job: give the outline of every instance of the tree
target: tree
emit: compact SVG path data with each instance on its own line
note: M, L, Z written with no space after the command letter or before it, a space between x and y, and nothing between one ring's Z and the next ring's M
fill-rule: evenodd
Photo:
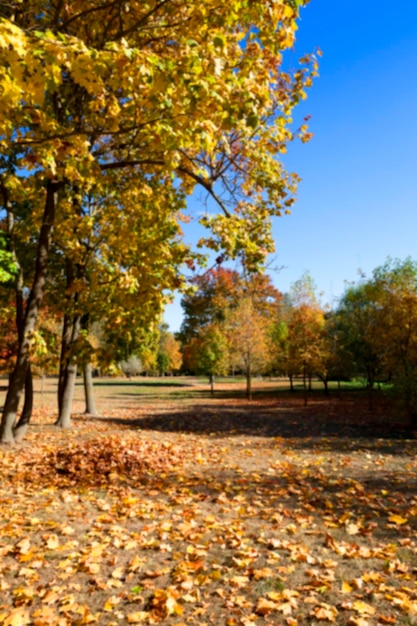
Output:
M208 376L211 388L211 393L214 394L214 379L216 375L224 375L228 374L229 358L228 342L223 330L219 324L213 323L202 328L198 331L197 335L193 337L188 347L188 360L193 371Z
M232 357L233 362L244 371L246 378L246 398L252 400L252 376L263 372L267 366L268 360L268 331L270 320L257 309L253 300L249 295L245 295L235 310L230 312L227 322L227 330Z
M172 374L174 371L178 371L181 367L182 361L181 347L179 341L174 337L173 333L169 332L167 324L161 324L159 329L160 333L157 361L158 369L161 376L168 372Z
M142 373L143 367L141 360L137 356L131 355L127 361L123 361L120 363L120 367L124 375L129 378L132 376L136 376Z
M81 203L79 197L95 191L108 170L134 170L140 183L155 176L176 176L185 193L189 194L198 183L214 198L221 211L217 216L204 216L201 221L214 233L205 242L232 257L245 252L247 263L256 266L273 247L269 219L292 206L297 177L287 175L276 157L293 137L288 128L292 109L304 95L316 70L307 58L293 74L282 72L282 51L293 45L299 4L253 2L244 4L237 0L219 6L214 0L178 4L176 0L126 6L121 0L101 4L95 0L53 4L37 0L28 0L24 6L12 1L0 10L0 80L1 92L0 139L13 170L7 172L6 188L12 193L21 186L38 190L36 229L31 233L37 249L35 269L24 313L18 353L3 412L2 441L12 442L15 419L30 362L29 338L34 329L44 292L54 224L61 221L61 205L68 201L76 217ZM228 201L220 196L219 186L227 192ZM298 136L308 138L304 124Z
M417 263L408 258L404 261L389 259L384 265L375 269L373 273L372 281L375 286L379 304L382 313L380 317L380 332L377 337L386 371L393 383L395 394L400 405L404 408L409 419L411 428L415 429L417 425Z
M237 306L241 292L241 278L238 272L219 265L192 279L193 290L182 297L181 304L183 311L183 321L178 336L184 345L191 341L193 337L197 336L202 329L214 323L219 324L224 323L229 311Z
M184 311L184 317L179 337L182 341L184 360L184 370L193 371L192 351L189 347L196 336L200 337L203 330L214 325L230 338L231 354L231 364L248 372L249 382L252 376L247 368L248 350L242 361L241 349L244 345L239 343L239 331L245 328L246 342L251 343L247 335L248 315L258 327L258 331L254 331L253 341L259 341L261 336L275 314L281 297L280 293L272 284L270 277L266 274L254 273L240 274L234 270L217 267L196 278L194 282L196 289L181 300ZM266 354L263 346L261 350L263 362L262 369L266 367ZM252 347L249 352L253 356L257 351ZM246 301L251 302L247 307L241 304Z
M303 378L305 404L307 402L307 391L312 375L317 374L326 384L326 361L328 354L325 330L325 312L319 302L314 282L309 274L305 273L300 279L294 282L279 311L278 322L275 326L273 337L281 366L286 372L290 380L291 389L293 392L293 377L300 374Z
M356 376L364 377L367 383L369 403L369 408L372 409L375 383L378 377L382 375L384 367L384 347L380 341L384 312L380 304L380 293L378 293L378 287L374 282L363 280L358 284L349 287L341 298L336 313L337 323L341 336L341 347L349 355Z

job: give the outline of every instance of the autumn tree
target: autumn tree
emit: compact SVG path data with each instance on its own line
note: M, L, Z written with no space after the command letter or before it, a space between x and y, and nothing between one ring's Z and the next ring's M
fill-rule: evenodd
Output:
M404 261L389 259L384 265L374 270L373 275L373 280L382 296L381 303L384 313L382 319L383 324L381 331L380 340L384 348L384 357L387 370L394 385L394 389L397 398L409 417L411 426L414 430L417 426L417 263L408 258Z
M0 10L1 103L0 140L13 168L7 172L6 188L13 195L23 186L38 190L32 239L37 247L35 269L25 308L19 350L6 399L2 423L2 441L13 442L13 428L30 361L29 338L34 329L44 292L54 224L60 224L62 203L72 206L75 217L85 196L99 188L105 171L134 170L140 182L149 178L176 175L185 193L189 194L198 183L215 199L221 212L201 219L214 235L204 239L206 244L232 257L244 251L249 264L258 265L273 246L269 219L292 206L297 177L286 174L277 156L293 137L288 127L293 106L304 96L315 70L307 58L293 73L282 72L282 52L293 45L299 3L276 3L270 7L259 1L246 5L237 0L220 6L211 0L179 4L174 0L128 6L120 1L101 4L95 0L52 4L37 0L27 0L23 11L21 3L12 1ZM298 134L304 139L308 137L304 125ZM220 186L226 193L226 200L219 192Z
M372 391L377 377L383 377L392 383L396 398L409 417L411 427L415 428L417 422L417 264L409 258L404 261L390 259L382 266L375 269L369 279L364 278L358 286L350 288L342 300L344 307L338 312L346 322L351 322L346 328L346 336L357 340L349 344L360 365L366 369L370 391ZM355 310L348 316L347 304L356 304ZM351 299L356 295L356 300Z
M181 369L182 361L181 346L179 341L175 337L173 333L168 330L168 325L162 323L159 328L159 334L160 332L157 359L157 364L159 372L161 376L167 373L172 373Z
M180 331L178 335L183 344L187 344L203 328L213 323L224 323L228 310L236 307L239 299L241 284L241 277L238 271L218 265L216 267L194 277L191 282L193 289L183 296L181 303L183 311L183 319Z
M230 311L227 323L227 331L231 353L231 358L236 366L242 369L245 374L246 380L246 396L250 401L252 397L252 378L254 374L261 374L266 369L268 361L268 330L271 320L263 314L260 310L256 308L254 301L249 294L243 296L236 309Z
M297 375L302 376L305 396L305 402L308 402L306 393L312 376L316 374L326 383L326 370L327 348L325 330L325 312L318 299L314 282L309 274L305 273L300 279L294 282L284 300L283 306L280 308L278 321L273 338L281 363L290 379L291 388L293 391L293 378Z
M342 340L341 347L349 356L356 376L365 378L367 384L369 403L369 408L373 409L373 402L375 383L384 371L384 358L385 346L380 342L384 312L381 306L381 294L377 285L371 280L363 278L358 284L349 286L340 300L336 313L338 326Z
M200 341L205 328L210 328L214 325L222 334L228 337L230 352L230 365L232 369L239 368L247 373L248 395L250 395L251 372L263 370L267 367L266 344L265 330L275 316L281 293L273 286L269 275L258 273L239 273L235 270L218 267L195 279L196 290L182 299L184 318L179 336L183 342L184 364L186 370L193 371L192 344L194 337L198 336ZM258 365L262 354L262 368ZM242 334L242 343L239 338L240 330ZM251 319L254 326L250 329Z
M214 384L215 376L224 375L228 374L229 364L229 344L224 329L224 325L214 322L201 328L187 346L187 361L194 372L203 375L208 376L212 395L214 392Z

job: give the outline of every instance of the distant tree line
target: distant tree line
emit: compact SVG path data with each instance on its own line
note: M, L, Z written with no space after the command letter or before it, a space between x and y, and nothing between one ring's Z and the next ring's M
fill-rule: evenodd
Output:
M382 266L374 270L371 277L362 276L356 284L349 285L336 306L332 309L321 304L313 281L307 273L293 284L288 293L282 294L273 285L266 274L253 274L245 277L233 270L218 267L195 279L195 291L183 297L184 320L178 337L182 345L184 372L207 375L213 384L215 376L240 372L245 374L247 382L247 397L251 398L251 381L253 374L287 376L293 390L295 377L302 377L305 393L310 388L312 377L319 377L327 394L329 380L362 379L368 388L369 404L372 409L375 386L383 382L389 383L394 396L408 416L413 427L417 427L417 263L408 258L404 261L390 259Z

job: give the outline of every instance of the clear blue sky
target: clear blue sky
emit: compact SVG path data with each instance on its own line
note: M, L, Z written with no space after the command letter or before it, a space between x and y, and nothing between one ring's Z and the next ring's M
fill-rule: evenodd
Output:
M288 170L297 172L301 177L297 202L291 215L277 219L274 224L276 247L275 265L284 267L280 272L271 274L275 285L284 292L307 270L323 295L323 301L330 303L343 293L346 281L357 281L359 268L368 275L389 256L402 259L409 256L417 261L417 1L412 0L394 3L383 0L313 0L302 10L294 59L319 47L323 53L320 63L320 75L304 103L298 107L295 118L311 114L310 129L315 135L309 144L293 143L284 161ZM165 318L171 330L177 331L181 323L181 309L178 299L166 309Z

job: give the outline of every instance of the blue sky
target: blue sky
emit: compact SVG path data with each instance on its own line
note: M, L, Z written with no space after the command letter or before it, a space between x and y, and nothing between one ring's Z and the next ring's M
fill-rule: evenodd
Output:
M274 283L283 293L307 270L324 296L321 301L331 303L344 292L346 281L357 281L359 269L369 274L389 256L402 259L409 256L417 261L417 2L413 0L394 3L383 0L312 0L301 12L294 59L319 47L323 53L320 63L320 76L308 94L308 99L297 108L295 119L311 114L310 129L315 135L309 144L292 144L284 161L288 170L297 172L301 177L297 202L291 215L277 219L274 224L276 251L274 264L283 268L271 274ZM171 330L177 331L181 323L181 308L178 299L166 309L165 318Z

